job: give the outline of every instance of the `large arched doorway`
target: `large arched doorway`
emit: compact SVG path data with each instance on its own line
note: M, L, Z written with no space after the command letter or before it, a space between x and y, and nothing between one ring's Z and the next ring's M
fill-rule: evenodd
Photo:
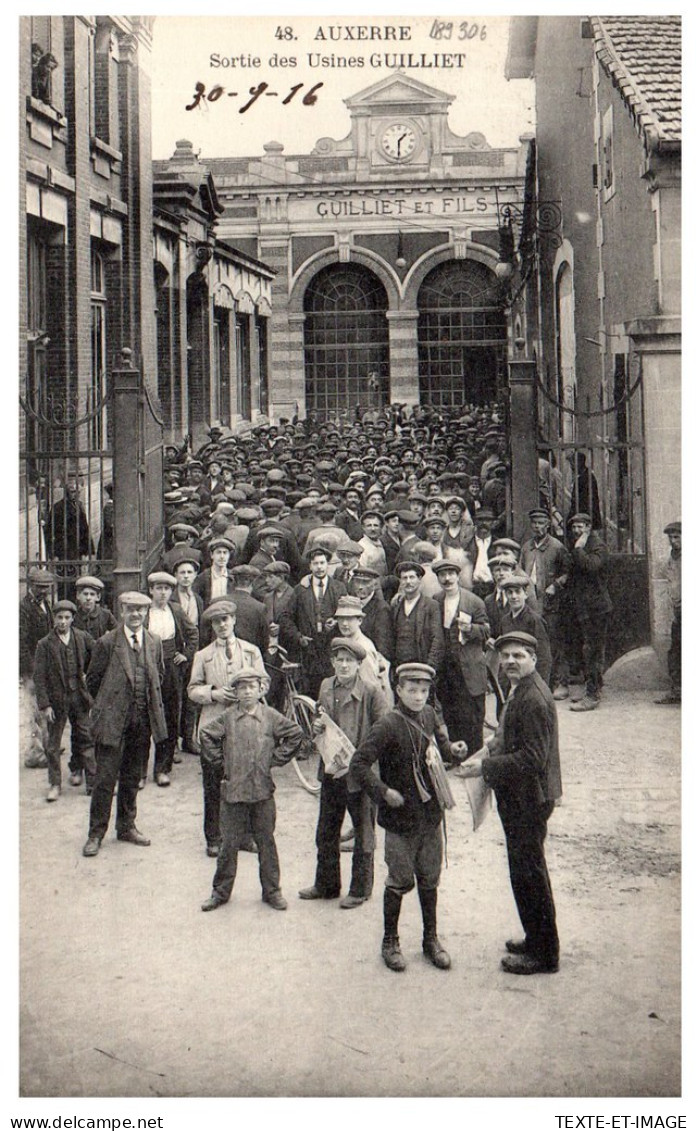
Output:
M483 404L495 399L504 369L506 349L506 317L499 300L499 284L492 272L482 264L469 260L453 260L437 266L424 279L418 294L418 328L419 384L421 404L437 407L454 407L467 403Z
M318 271L306 289L304 299L305 322L304 327L306 410L313 411L321 418L352 410L360 404L364 409L384 404L389 396L389 347L386 314L389 301L384 286L370 270L357 264L333 264Z

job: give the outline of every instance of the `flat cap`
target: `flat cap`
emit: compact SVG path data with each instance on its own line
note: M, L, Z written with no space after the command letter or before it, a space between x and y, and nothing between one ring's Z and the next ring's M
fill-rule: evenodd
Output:
M216 504L214 514L221 514L225 516L230 516L235 514L235 507L230 501L221 501Z
M165 584L175 588L176 586L176 578L166 571L156 571L148 575L147 581L149 586L160 584Z
M269 574L281 574L286 575L290 573L290 565L284 561L279 560L271 562L264 566L262 572Z
M330 644L330 650L333 655L343 650L350 652L357 660L362 661L366 656L366 651L364 647L361 643L345 637L338 636L333 638Z
M203 613L201 619L201 623L208 623L217 617L228 616L234 616L237 611L237 605L232 601L225 599L218 599L213 601Z
M502 565L508 565L514 568L517 564L517 557L510 551L501 551L488 559L488 567L490 568Z
M496 516L493 511L487 508L482 508L476 512L474 519L475 523L482 520L492 522L495 520Z
M230 687L235 687L244 682L255 681L259 681L263 693L270 687L270 679L266 673L262 674L252 668L244 667L235 672L227 678L227 685Z
M457 505L463 512L466 508L466 504L465 500L461 496L455 495L451 495L445 498L445 506L448 507L452 505Z
M313 498L307 497L303 497L296 502L294 508L296 510L312 509L316 507L317 501Z
M664 534L675 533L681 533L681 520L677 520L669 523L664 529Z
M384 524L384 513L374 509L370 509L363 512L361 516L361 522L370 517L377 517Z
M399 577L401 577L402 573L409 570L414 571L422 578L425 576L425 571L422 565L418 562L411 560L405 560L407 561L397 562L394 568L394 573Z
M121 605L129 605L137 607L150 607L152 603L150 597L137 591L126 591L119 595L118 600Z
M459 574L461 573L461 567L457 562L447 559L442 559L432 564L431 568L433 573L437 575L446 570L452 570Z
M283 529L279 526L269 524L257 529L258 538L261 540L267 537L272 537L282 539L287 535L288 531Z
M520 544L514 540L505 537L503 538L498 538L492 541L490 548L494 553L496 553L502 550L511 552L516 555L520 554L521 548Z
M537 652L538 643L535 637L531 634L520 631L512 631L499 636L494 643L495 648L499 650L507 644L521 644Z
M544 518L549 519L550 515L548 511L543 508L540 507L531 509L528 513L528 517L531 519L536 518Z
M578 522L592 524L592 520L590 515L586 512L578 512L571 516L568 521L571 523Z
M168 530L173 534L189 534L198 537L199 535L197 528L190 524L178 522L168 525Z
M186 550L182 549L169 557L169 563L172 571L174 571L182 564L191 564L198 570L200 570L202 558L201 552L195 549Z
M370 580L379 578L379 572L372 568L367 566L358 565L353 572L353 579L368 579Z
M426 518L423 524L427 530L431 526L439 525L443 530L448 525L445 519L438 515L433 515Z
M499 582L499 589L506 589L514 587L527 588L530 584L530 576L520 571L512 573Z
M214 536L208 543L208 548L211 552L218 548L224 548L232 552L234 552L236 548L232 541L223 536Z
M77 579L75 586L77 590L88 588L92 588L100 592L104 590L104 582L99 578L89 575L83 575Z
M349 540L337 546L337 555L347 554L361 556L363 552L363 547L355 541Z
M411 662L399 665L396 670L396 676L398 681L402 678L431 682L435 679L436 673L435 669L429 665L420 663Z
M256 521L260 516L260 510L255 506L242 506L237 511L237 519L243 524Z
M73 615L77 613L77 608L75 604L69 600L65 599L61 599L54 604L51 611L54 614L60 611L70 611Z
M260 576L262 571L250 564L245 563L235 566L229 571L235 581L245 582L254 581Z

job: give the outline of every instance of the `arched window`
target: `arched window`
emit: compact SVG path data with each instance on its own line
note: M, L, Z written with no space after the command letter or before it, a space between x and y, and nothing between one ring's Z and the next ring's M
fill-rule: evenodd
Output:
M333 264L319 271L307 288L304 299L305 319L305 338L306 408L317 412L320 417L332 416L360 405L365 409L379 406L389 398L389 347L386 315L388 300L384 286L370 270L355 264Z
M467 260L452 260L434 268L426 277L419 290L418 311L419 382L421 403L440 407L485 402L494 399L504 360L506 343L506 317L499 300L499 285L493 273L480 263Z

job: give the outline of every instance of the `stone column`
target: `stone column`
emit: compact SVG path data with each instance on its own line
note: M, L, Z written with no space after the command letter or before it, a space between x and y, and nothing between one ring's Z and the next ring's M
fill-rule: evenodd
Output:
M414 405L419 403L418 348L417 326L418 322L418 312L409 310L388 310L387 315L389 333L390 401Z
M659 655L664 656L669 643L672 608L669 600L666 581L659 576L661 563L669 555L669 544L663 531L667 523L681 517L681 319L675 315L634 320L625 325L625 330L641 357L645 442L645 461L648 573L652 644Z
M113 371L114 405L113 459L114 507L114 605L120 593L141 588L140 552L141 548L141 514L142 500L138 444L139 428L139 404L140 388L139 371L125 367Z
M526 360L509 361L511 481L511 518L512 536L520 542L527 534L529 525L528 511L539 504L536 436L537 432L537 421L535 387L535 362Z

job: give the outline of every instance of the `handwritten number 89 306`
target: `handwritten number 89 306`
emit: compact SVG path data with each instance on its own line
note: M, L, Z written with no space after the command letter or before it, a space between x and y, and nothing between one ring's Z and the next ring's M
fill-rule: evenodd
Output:
M230 98L241 96L235 91L227 91L219 84L213 86L207 94L205 84L197 81L192 102L184 108L188 111L194 110L204 102L214 103L225 95ZM263 81L249 89L249 99L239 108L238 113L243 114L263 95L270 97L279 97L279 93L268 89L269 84ZM313 106L317 101L318 97L316 92L325 84L319 82L307 90L301 101L303 106ZM281 105L288 105L295 97L305 84L299 83L291 87L286 97L282 100Z

